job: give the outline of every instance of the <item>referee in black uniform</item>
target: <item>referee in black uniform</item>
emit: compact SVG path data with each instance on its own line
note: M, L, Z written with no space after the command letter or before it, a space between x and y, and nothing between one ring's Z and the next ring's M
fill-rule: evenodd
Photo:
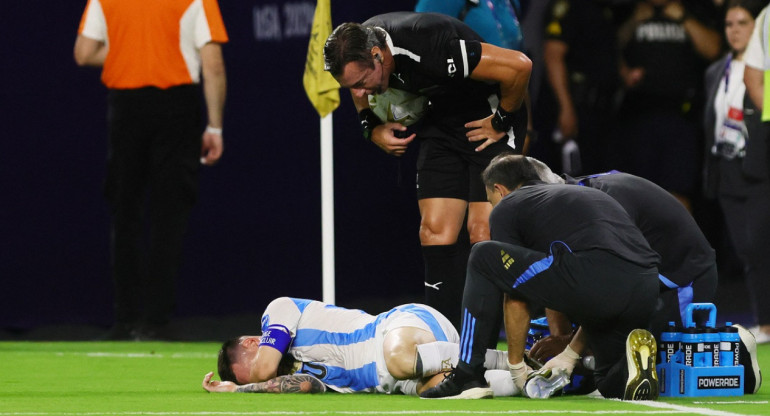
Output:
M463 300L463 325L460 361L451 375L435 388L422 394L428 397L482 397L486 386L481 372L488 333L497 329L489 324L504 311L511 371L515 384L523 389L529 371L523 360L525 342L530 319L529 309L537 305L564 313L581 326L567 349L576 356L589 347L593 352L596 362L595 377L598 389L605 398L657 399L658 387L655 372L655 339L649 332L636 328L646 328L655 310L658 294L658 254L654 252L619 203L606 194L593 188L552 184L540 181L534 165L521 155L505 155L494 159L483 175L490 201L495 206L490 219L493 241L477 244L471 254ZM501 292L506 295L503 311L500 304L489 300L498 298Z
M468 254L457 241L466 212L471 244L489 239L488 217L491 210L479 175L493 157L504 152L521 151L526 133L526 111L522 104L531 71L531 62L523 53L484 43L482 38L461 21L448 16L432 13L394 12L373 17L362 24L345 23L337 27L329 37L324 48L326 68L344 88L350 88L366 138L390 154L401 156L416 137L420 142L417 171L417 195L421 216L420 237L425 265L426 302L440 311L459 327L459 309ZM382 93L390 87L427 97L432 105L416 133L406 134L406 127L398 123L382 123L369 107L368 95Z

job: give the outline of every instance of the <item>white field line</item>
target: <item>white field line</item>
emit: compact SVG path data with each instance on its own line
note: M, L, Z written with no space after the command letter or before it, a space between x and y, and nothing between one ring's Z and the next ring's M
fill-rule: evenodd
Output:
M627 401L629 403L661 409L666 409L675 410L684 413L684 412L707 416L749 416L749 415L730 412L706 408L700 407L691 407L658 401Z

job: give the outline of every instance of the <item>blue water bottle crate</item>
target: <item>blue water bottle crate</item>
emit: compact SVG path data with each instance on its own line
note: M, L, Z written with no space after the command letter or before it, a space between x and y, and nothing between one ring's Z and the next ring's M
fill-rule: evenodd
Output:
M740 396L744 394L744 367L738 364L739 350L739 336L728 321L722 330L716 330L716 306L710 303L693 303L688 306L685 312L685 327L680 332L671 321L669 328L662 334L659 347L661 362L657 367L660 390L660 395L665 397ZM704 327L698 328L692 314L697 310L708 310L709 316Z

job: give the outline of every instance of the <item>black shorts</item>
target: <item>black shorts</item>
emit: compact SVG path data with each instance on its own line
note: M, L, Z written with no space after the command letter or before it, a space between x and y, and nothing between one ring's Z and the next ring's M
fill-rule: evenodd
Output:
M470 142L464 134L468 131L464 127L454 128L448 126L462 124L455 120L444 120L434 121L431 126L421 129L418 133L420 148L417 164L417 199L438 198L451 198L474 202L483 202L487 201L485 188L481 179L481 174L495 156L502 153L521 153L526 133L526 111L523 106L514 117L515 149L509 143L509 136L504 137L499 141L489 146L479 153L474 150L484 142ZM468 120L480 119L469 116Z

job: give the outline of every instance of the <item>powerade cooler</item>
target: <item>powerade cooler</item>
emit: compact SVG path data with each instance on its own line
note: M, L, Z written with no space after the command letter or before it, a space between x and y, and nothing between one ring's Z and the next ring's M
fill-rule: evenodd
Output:
M660 335L659 353L661 361L656 367L659 379L660 395L670 397L697 396L742 396L744 392L744 367L739 364L739 337L737 331L730 322L726 322L725 327L716 330L716 306L710 303L692 303L685 310L685 327L681 332L676 328L673 322L669 322L669 328ZM707 310L710 314L704 327L697 327L693 319L694 310Z

